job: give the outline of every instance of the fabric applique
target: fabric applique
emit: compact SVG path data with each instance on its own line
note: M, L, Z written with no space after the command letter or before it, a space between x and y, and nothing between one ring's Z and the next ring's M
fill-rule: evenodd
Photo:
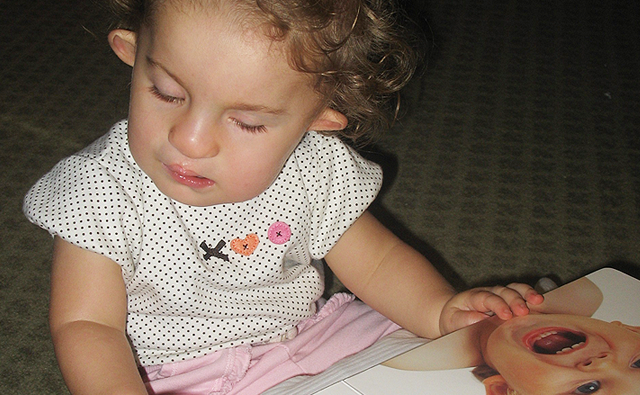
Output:
M220 240L215 248L211 249L204 241L200 244L200 248L202 248L205 252L203 259L208 260L212 257L218 258L228 262L229 260L228 255L221 252L222 248L227 244L222 240Z
M291 237L292 233L290 227L286 223L282 222L277 222L270 226L268 233L268 238L272 243L280 245L285 243L289 241Z
M248 235L245 239L241 239L237 238L232 240L230 245L232 250L237 253L242 255L249 256L254 252L257 247L259 243L259 239L257 235L252 233Z
M242 255L247 256L251 255L255 250L259 244L259 237L254 233L250 233L243 239L237 238L232 240L229 247L235 252ZM291 229L289 225L283 222L278 221L271 225L268 230L268 239L273 243L279 245L284 244L290 240L292 235ZM205 251L203 258L208 261L213 257L229 262L230 260L228 255L221 251L226 245L226 241L220 240L214 248L211 248L204 240L199 247Z

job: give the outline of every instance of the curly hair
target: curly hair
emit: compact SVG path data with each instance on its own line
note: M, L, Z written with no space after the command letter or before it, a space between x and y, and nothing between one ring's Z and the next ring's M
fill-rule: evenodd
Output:
M398 20L403 16L391 0L236 0L234 4L241 5L252 12L251 16L263 22L265 32L271 39L284 42L287 46L291 68L314 76L315 88L325 99L328 106L344 114L350 123L346 128L338 133L343 137L353 141L368 141L390 126L397 117L399 105L399 92L407 83L414 73L418 59L417 53L406 38L410 36ZM142 25L152 23L154 13L165 0L107 0L117 20L115 27L138 31Z

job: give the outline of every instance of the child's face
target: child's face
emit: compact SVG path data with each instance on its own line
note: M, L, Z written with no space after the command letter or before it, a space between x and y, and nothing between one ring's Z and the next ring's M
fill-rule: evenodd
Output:
M570 315L529 315L508 320L495 330L488 340L484 353L486 362L500 373L511 387L523 395L586 394L640 394L640 335L635 328L621 326L585 317Z
M262 193L276 178L287 159L308 130L337 130L346 126L346 119L339 113L322 107L322 101L312 87L308 76L290 68L282 43L272 42L257 30L245 32L240 25L237 16L230 16L224 8L201 13L189 8L176 9L172 2L166 2L155 15L152 26L142 28L135 42L135 58L128 59L126 50L117 50L112 39L112 46L126 63L134 63L129 118L129 141L132 154L138 164L164 194L185 204L203 206L248 200Z

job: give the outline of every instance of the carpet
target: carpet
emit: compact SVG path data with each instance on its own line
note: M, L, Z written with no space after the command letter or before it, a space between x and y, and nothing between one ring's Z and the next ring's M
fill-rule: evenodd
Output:
M421 71L404 91L402 117L385 136L362 152L382 164L386 174L384 188L372 210L381 221L429 258L459 288L518 280L532 283L544 275L563 283L606 265L640 277L640 3L612 0L608 1L495 0L480 2L434 0L427 2L404 2L426 40L427 53ZM49 234L28 223L21 214L21 200L28 188L60 159L76 151L107 131L111 124L126 116L128 69L111 54L106 42L107 22L99 3L72 0L19 2L5 0L0 18L0 186L0 316L1 322L0 391L9 394L59 394L67 392L57 368L47 328L48 278L52 242ZM330 284L332 290L341 287L337 281Z

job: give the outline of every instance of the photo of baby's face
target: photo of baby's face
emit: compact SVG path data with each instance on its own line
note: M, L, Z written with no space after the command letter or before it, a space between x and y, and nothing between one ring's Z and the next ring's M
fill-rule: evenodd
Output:
M513 318L503 323L491 334L483 351L487 364L498 371L512 388L522 395L585 394L640 394L640 328L627 326L617 323L610 323L582 316L553 314L535 315Z

